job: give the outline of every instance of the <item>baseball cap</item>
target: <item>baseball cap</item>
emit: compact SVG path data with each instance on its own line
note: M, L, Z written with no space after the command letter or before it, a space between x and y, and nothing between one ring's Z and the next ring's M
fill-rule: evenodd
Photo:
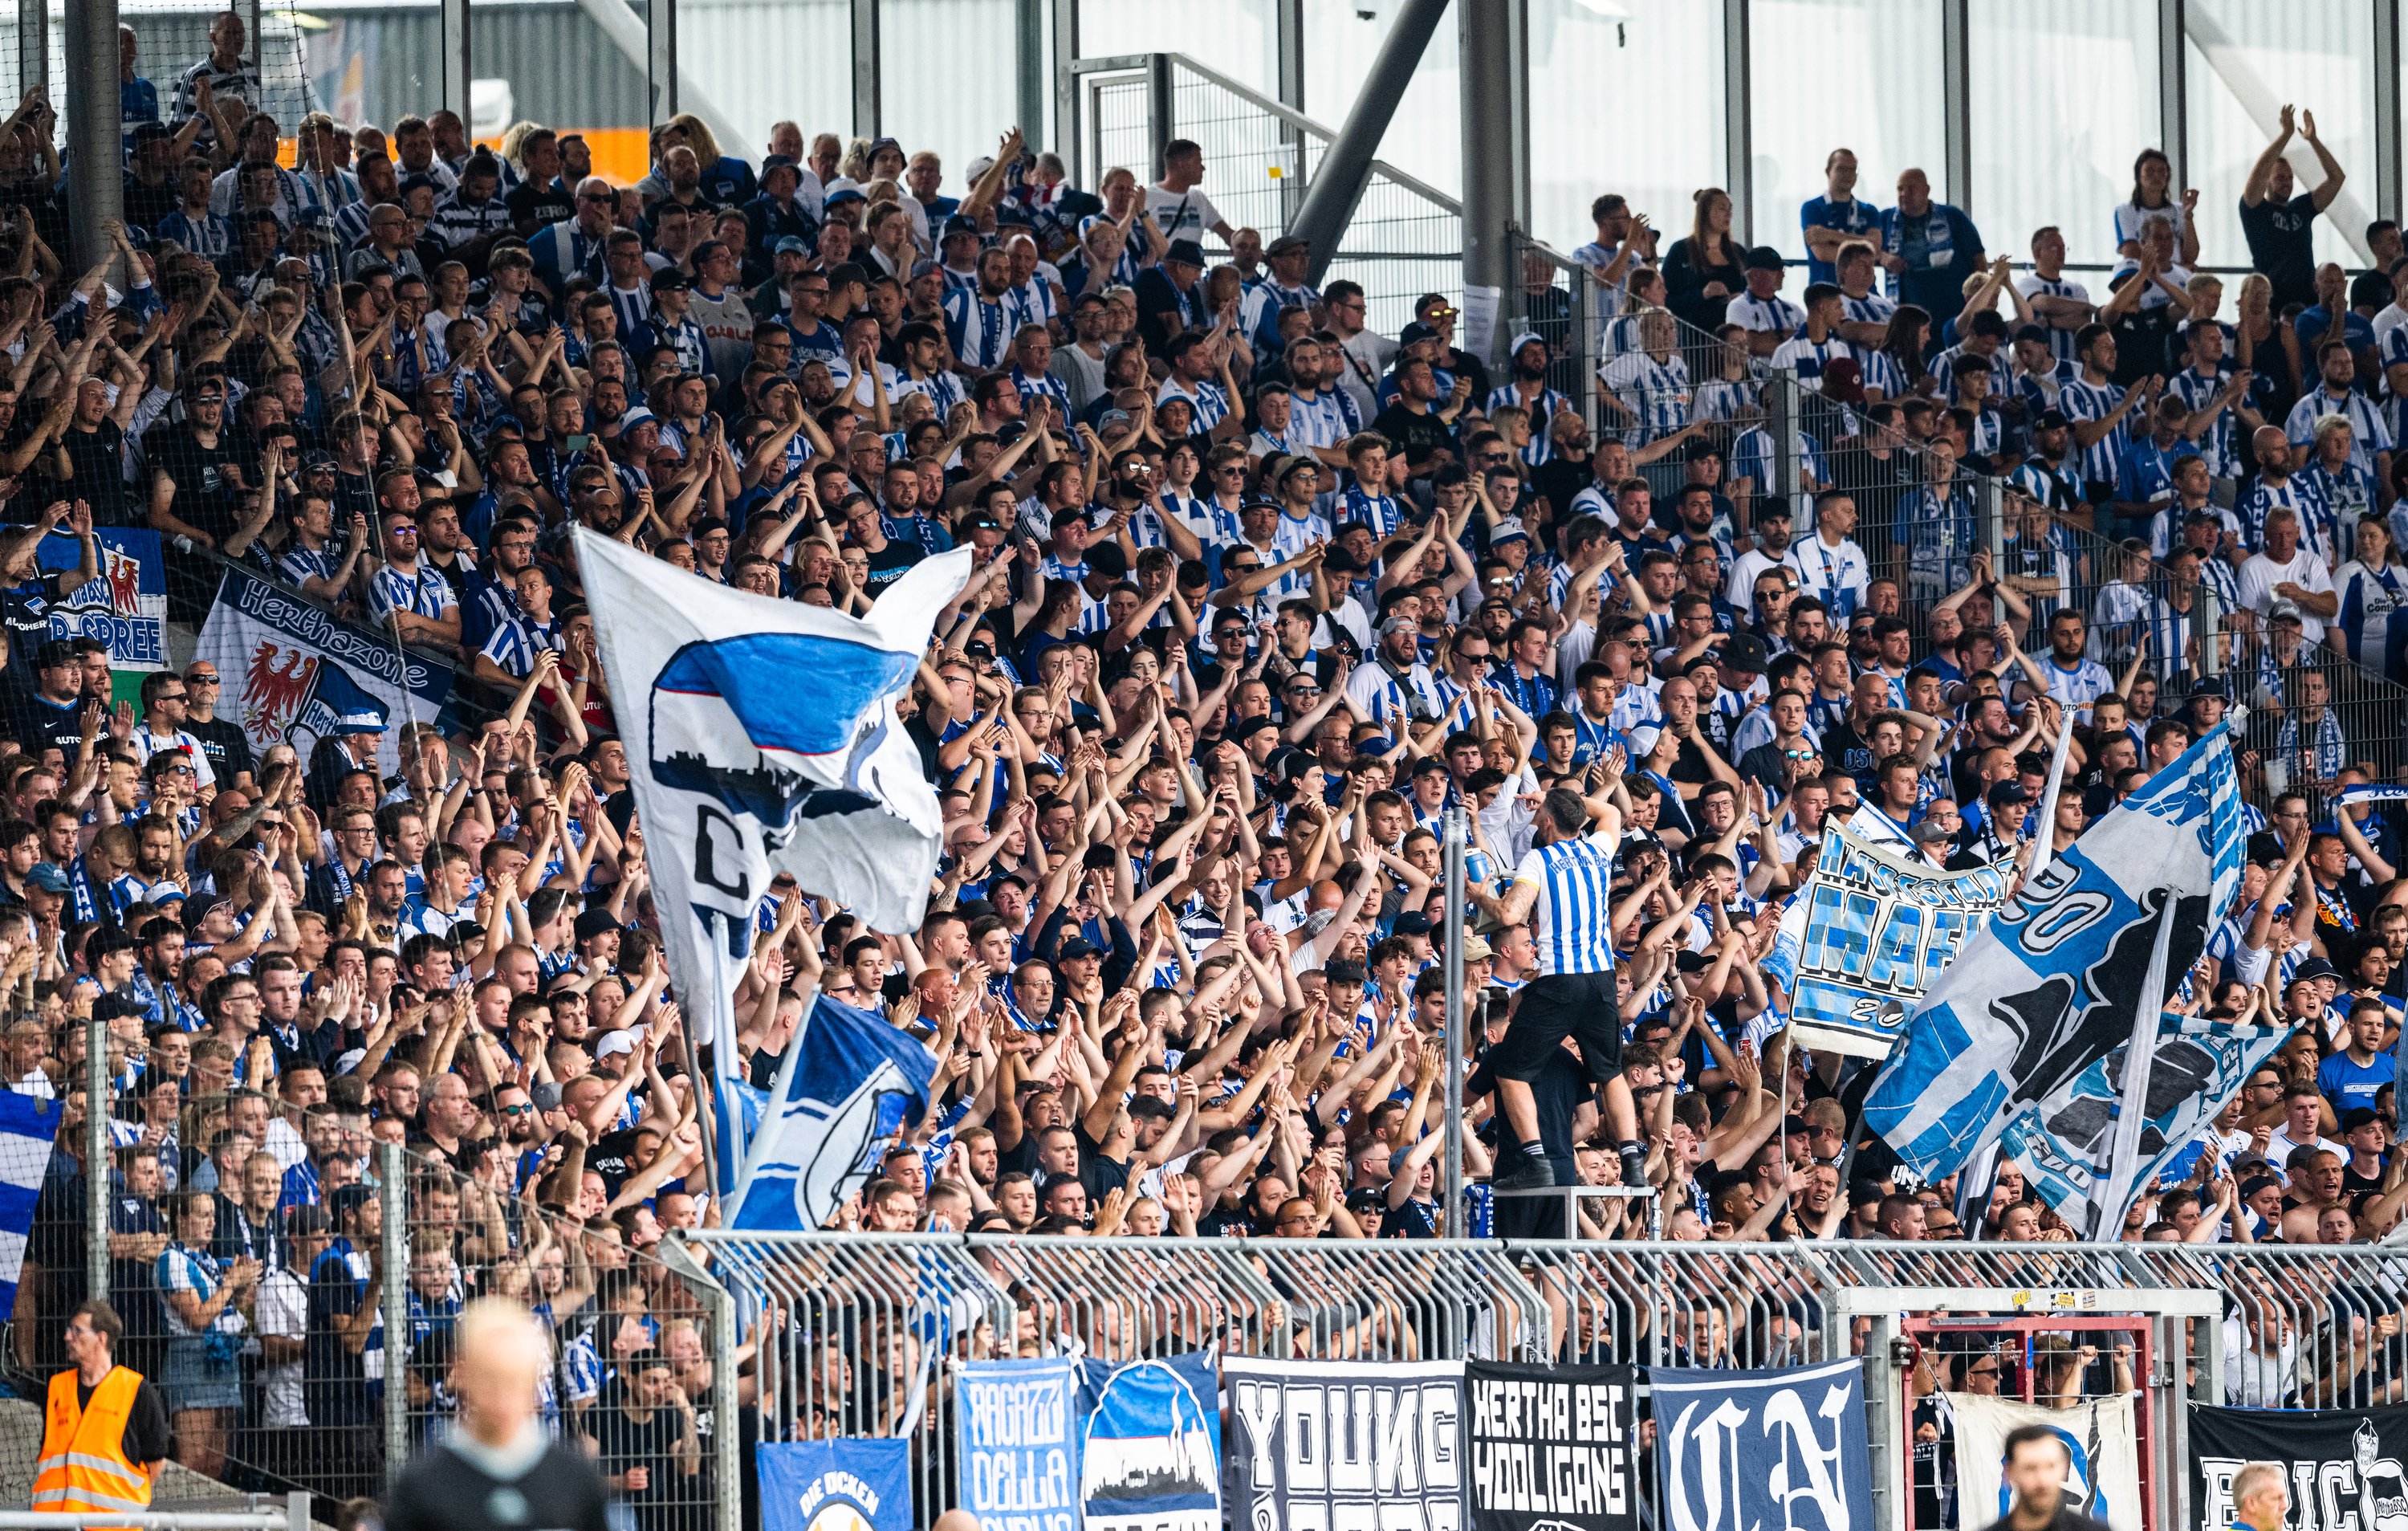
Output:
M1778 271L1784 269L1784 263L1778 250L1768 245L1761 245L1750 249L1746 253L1744 261L1745 268L1750 270L1766 269Z
M1419 635L1420 625L1414 618L1402 614L1393 614L1382 622L1379 628L1379 636L1385 637L1400 631Z
M631 1030L620 1030L606 1033L596 1043L595 1053L596 1059L605 1058L622 1052L633 1053L638 1039Z
M811 253L811 247L800 236L789 235L781 238L775 246L774 253L792 253L807 255Z
M1513 516L1503 516L1496 522L1490 537L1490 545L1494 547L1513 541L1529 541L1528 534L1520 519Z
M1740 673L1760 675L1769 660L1762 641L1748 633L1738 633L1730 637L1720 648L1717 657L1723 666Z
M1201 268L1207 264L1199 243L1190 239L1178 239L1171 241L1163 260L1193 266Z
M1987 795L1987 802L1993 810L2014 806L2030 801L2030 795L2017 781L2004 781L1992 787Z
M1928 817L1912 828L1910 838L1915 845L1930 845L1953 841L1954 833L1948 828L1934 818Z
M530 1088L529 1093L531 1101L538 1110L547 1111L558 1109L562 1100L560 1088L555 1082L538 1081Z
M1427 915L1418 911L1408 911L1398 915L1392 924L1392 932L1400 935L1428 935L1434 928Z
M961 235L977 236L979 232L978 225L973 219L956 214L947 218L942 227L939 238L947 238Z
M2035 428L2059 429L2070 428L2070 419L2060 410L2051 409L2042 412L2035 422Z
M1514 337L1509 349L1509 354L1516 354L1526 346L1536 344L1545 347L1547 343L1541 336L1535 332L1523 332Z
M688 291L692 289L692 281L681 271L671 266L653 272L650 280L651 289L656 293L666 291Z
M1068 960L1102 955L1099 947L1083 937L1074 935L1062 943L1057 949L1057 960Z
M573 927L575 939L581 943L601 934L623 928L619 917L606 909L595 908L584 911L576 919Z

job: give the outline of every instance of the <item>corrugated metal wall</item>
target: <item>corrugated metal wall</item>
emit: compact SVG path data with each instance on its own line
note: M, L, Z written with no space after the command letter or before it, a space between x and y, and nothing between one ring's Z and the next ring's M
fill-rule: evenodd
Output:
M644 76L576 4L559 0L555 3L471 5L471 57L476 76L509 79L515 102L513 116L567 129L643 126L647 119L648 92ZM311 14L325 25L308 34L311 66L321 94L332 103L343 96L344 71L355 58L360 65L360 120L389 125L404 114L428 111L441 99L440 9L432 5L331 9Z
M793 119L808 134L829 130L848 137L852 117L849 7L845 0L680 0L679 38L686 77L747 134L747 144L731 151L757 163L772 123Z

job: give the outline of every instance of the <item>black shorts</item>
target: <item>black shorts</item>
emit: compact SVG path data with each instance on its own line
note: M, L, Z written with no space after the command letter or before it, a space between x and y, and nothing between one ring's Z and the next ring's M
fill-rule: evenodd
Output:
M1568 1035L1578 1042L1589 1077L1600 1086L1620 1076L1622 1028L1614 975L1611 972L1535 977L1518 995L1512 1020L1491 1057L1498 1077L1528 1082L1549 1061L1550 1054Z

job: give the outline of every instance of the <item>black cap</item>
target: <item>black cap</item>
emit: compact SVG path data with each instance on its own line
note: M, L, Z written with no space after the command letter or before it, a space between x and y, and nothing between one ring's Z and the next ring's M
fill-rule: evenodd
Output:
M78 662L71 643L66 640L52 639L42 643L36 652L36 669L43 669L74 665Z
M1747 251L1744 261L1745 268L1750 270L1764 269L1778 271L1784 269L1784 263L1781 254L1775 248L1769 246L1758 246Z
M947 218L941 229L940 238L949 238L958 235L978 235L980 231L976 223L973 219L956 214Z
M651 289L655 293L666 291L691 291L692 281L680 270L672 267L654 272L650 279Z
M2017 782L2010 780L1998 783L1991 787L1987 796L1987 803L1994 811L2031 802L2031 795Z
M1068 960L1102 955L1101 949L1082 936L1074 935L1064 941L1057 949L1057 960Z
M1761 674L1769 661L1764 643L1751 633L1738 633L1730 637L1718 651L1717 658L1724 667L1743 674Z
M1163 260L1189 265L1201 268L1207 264L1200 243L1190 239L1178 239L1170 242Z
M2042 412L2035 422L2035 428L2045 428L2057 429L2070 428L2070 420L2060 410L2051 409Z

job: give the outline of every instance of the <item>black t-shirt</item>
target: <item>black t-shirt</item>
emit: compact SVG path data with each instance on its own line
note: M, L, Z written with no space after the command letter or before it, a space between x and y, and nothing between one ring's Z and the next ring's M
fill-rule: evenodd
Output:
M122 1449L126 1460L138 1465L161 1462L167 1457L173 1440L163 1402L150 1379L140 1380L122 1439ZM79 1411L89 1408L95 1388L83 1383L79 1376L77 1387Z
M71 426L63 434L63 444L72 466L72 478L66 488L71 495L91 504L94 527L123 527L136 524L123 477L123 433L114 420L104 418L90 433ZM147 510L140 522L147 525Z
M13 711L18 742L31 752L38 753L44 746L58 746L70 763L77 758L81 746L83 703L79 699L62 707L49 702L29 687L15 691Z
M574 216L576 205L572 195L550 182L540 186L527 181L510 191L503 199L516 227L532 219L539 225L547 225Z
M245 732L239 725L227 718L214 717L207 720L190 719L184 729L199 740L212 771L214 780L222 787L230 785L239 776L254 770L254 760Z
M867 592L874 598L926 556L919 544L898 539L889 539L884 548L867 555L868 567Z
M382 1517L387 1531L523 1531L537 1524L564 1531L608 1531L608 1494L595 1466L575 1449L553 1442L523 1476L507 1481L494 1478L449 1446L426 1453L408 1466L394 1485Z
M240 455L232 430L221 429L214 443L204 444L188 422L164 422L152 427L144 438L145 457L155 473L164 472L173 483L172 514L221 542L237 525L236 474L240 471Z
M1206 325L1200 301L1201 280L1182 295L1157 266L1141 271L1133 289L1139 314L1139 332L1150 353L1158 354L1168 346L1172 334L1163 316L1177 315L1187 331L1201 331Z
M1416 469L1428 463L1438 452L1453 450L1453 429L1433 412L1414 412L1398 402L1380 412L1371 423L1370 430L1403 447L1408 463Z
M2271 308L2278 314L2284 306L2294 301L2311 305L2315 303L2312 230L2317 212L2313 193L2301 193L2282 205L2268 197L2253 208L2244 201L2240 208L2240 218L2254 269L2267 276L2272 287Z
M612 1491L620 1500L638 1509L639 1525L647 1522L646 1510L656 1517L670 1504L687 1495L681 1484L684 1474L675 1452L683 1435L680 1411L672 1405L652 1408L647 1421L637 1423L616 1400L598 1404L586 1417L587 1433L599 1444L599 1472L606 1478L624 1474L633 1467L648 1468L649 1483L643 1490L621 1489Z

